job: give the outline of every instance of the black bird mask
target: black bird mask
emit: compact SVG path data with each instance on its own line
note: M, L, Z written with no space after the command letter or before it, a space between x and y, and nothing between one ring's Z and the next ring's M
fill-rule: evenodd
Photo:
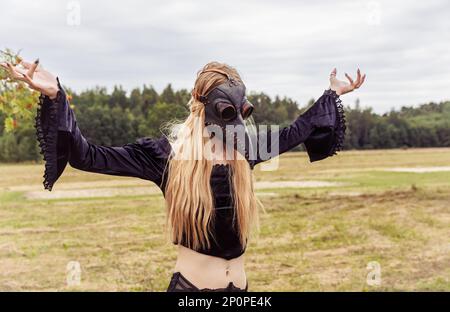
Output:
M203 95L199 97L200 101L205 105L205 123L212 136L216 135L219 127L222 131L223 142L230 145L230 137L232 137L233 147L248 159L251 151L251 142L247 132L244 120L251 116L253 110L253 106L247 99L245 95L246 89L244 84L221 72L216 71L227 76L227 81L219 85L210 91L207 95Z

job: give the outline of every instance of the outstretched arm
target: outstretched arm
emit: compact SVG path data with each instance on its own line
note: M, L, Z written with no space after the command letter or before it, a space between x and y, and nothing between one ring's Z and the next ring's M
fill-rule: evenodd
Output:
M157 139L141 138L132 143L117 147L109 147L92 144L86 140L79 129L75 115L69 104L64 90L56 77L42 68L37 68L38 62L32 63L22 62L23 68L14 67L9 64L3 65L10 69L13 78L27 82L30 87L41 93L35 124L40 147L45 161L44 187L50 191L68 163L73 167L84 171L114 175L136 177L153 181L160 185L167 157L170 152L170 146L165 138Z
M302 114L290 125L275 132L268 132L264 135L258 137L258 153L253 165L279 155L292 149L302 143L304 143L311 162L320 160L333 155L342 148L346 129L344 111L339 96L352 91L360 87L364 83L366 75L361 75L360 69L357 72L357 78L355 81L347 74L345 74L350 83L341 81L336 78L337 71L334 68L330 75L330 87L324 93L307 111ZM261 149L265 148L269 149L269 153L262 153Z

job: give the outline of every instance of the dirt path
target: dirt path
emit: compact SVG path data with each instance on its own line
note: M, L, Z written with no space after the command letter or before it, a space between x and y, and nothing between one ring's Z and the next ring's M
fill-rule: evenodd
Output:
M402 167L384 168L380 170L385 171L400 172L415 173L420 173L439 172L443 172L450 171L450 166L438 166L434 167Z
M38 189L34 186L15 187L14 191L27 191L25 195L27 199L50 199L73 198L105 197L124 196L149 195L160 194L161 192L159 188L150 184L139 186L134 185L124 186L119 184L118 181L100 182L88 182L84 183L80 182L69 185L65 183L64 188L55 187L51 192L42 190L40 185ZM334 182L309 180L311 181L261 181L254 183L257 190L286 188L307 188L322 187L341 186L347 184ZM71 185L73 188L69 189Z

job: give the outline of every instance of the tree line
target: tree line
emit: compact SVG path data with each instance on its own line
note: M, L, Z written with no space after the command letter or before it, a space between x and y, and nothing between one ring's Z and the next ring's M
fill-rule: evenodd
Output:
M80 128L84 136L92 143L109 146L118 146L131 142L140 137L158 137L162 135L161 126L173 120L183 120L188 114L187 104L190 98L190 93L187 89L174 90L170 84L159 93L151 86L145 85L128 93L118 85L109 93L106 88L98 87L78 93L66 88ZM370 107L362 107L358 100L355 105L345 107L347 130L345 149L371 149L417 147L450 147L450 101L423 104L416 107L405 107L382 114L375 114ZM16 126L14 131L5 131L6 116L0 110L0 162L37 161L42 159L35 135L34 120L30 119ZM277 124L281 126L287 126L300 114L315 102L313 98L303 106L288 97L271 97L262 92L253 92L248 97L255 107L253 116L256 124Z

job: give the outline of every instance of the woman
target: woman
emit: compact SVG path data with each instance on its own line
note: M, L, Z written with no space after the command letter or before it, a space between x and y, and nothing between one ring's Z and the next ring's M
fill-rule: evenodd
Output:
M346 74L349 83L337 80L335 68L330 75L330 87L306 112L301 115L288 127L261 135L249 136L244 120L251 115L253 107L245 96L245 87L237 71L226 64L211 62L198 72L189 106L190 114L182 124L173 126L172 135L155 138L145 137L119 147L108 147L91 144L83 136L78 127L75 116L67 101L65 92L56 77L39 66L38 61L33 63L21 62L22 66L2 65L10 70L12 78L24 81L33 89L41 93L36 119L37 136L45 161L44 187L50 191L68 163L75 168L86 171L113 175L137 177L155 182L161 189L165 197L167 210L167 225L174 243L178 245L178 259L167 291L246 291L248 287L244 266L244 254L252 225L257 219L257 204L252 181L252 170L255 165L304 143L311 162L331 156L341 149L345 133L345 120L339 96L359 88L366 78L358 70L355 82ZM270 151L268 156L261 146L268 146Z

